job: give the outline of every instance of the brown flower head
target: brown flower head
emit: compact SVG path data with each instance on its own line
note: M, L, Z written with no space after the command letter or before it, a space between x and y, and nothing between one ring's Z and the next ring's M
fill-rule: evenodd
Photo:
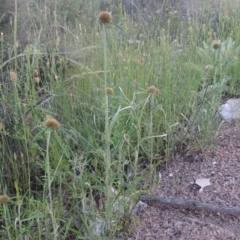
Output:
M39 75L39 71L36 69L34 69L33 74L34 77L38 77Z
M150 86L148 89L148 92L154 94L154 95L158 95L159 94L159 90L154 86Z
M39 84L40 82L40 78L39 77L35 77L34 79L35 83Z
M102 13L101 11L98 17L100 23L103 24L109 23L111 21L112 17L111 13L106 11L102 11Z
M114 94L114 90L112 88L108 87L106 88L106 92L109 96L110 95Z
M47 115L45 121L45 126L52 129L52 130L56 130L60 125L60 124L57 120L53 118L49 115Z
M0 195L0 203L3 204L7 204L10 200L9 196L4 194L5 195Z
M12 71L10 71L10 78L12 82L16 82L17 80L17 76L16 72Z
M212 48L216 50L216 49L220 49L221 47L221 41L220 40L216 40L212 42Z

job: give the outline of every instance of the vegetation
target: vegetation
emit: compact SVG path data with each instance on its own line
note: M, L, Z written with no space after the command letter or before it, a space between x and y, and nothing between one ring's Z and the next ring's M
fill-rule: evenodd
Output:
M162 2L158 10L146 9L150 12L126 14L124 6L118 1L108 5L102 5L97 1L73 1L64 7L65 1L31 1L21 4L25 11L20 11L20 5L15 1L15 8L10 23L12 43L9 47L5 40L5 33L1 32L0 111L0 157L1 161L0 176L0 191L1 235L7 239L113 239L122 232L127 231L132 218L132 211L142 192L152 192L160 179L159 166L182 147L190 145L202 151L212 144L221 123L217 111L223 98L238 96L240 73L239 66L240 35L239 2L232 5L225 1L202 1L196 4L194 11L184 14L167 1ZM111 6L115 7L112 16L107 11L99 14L102 10L111 11ZM24 43L20 47L19 38L24 39ZM23 37L23 29L27 29Z

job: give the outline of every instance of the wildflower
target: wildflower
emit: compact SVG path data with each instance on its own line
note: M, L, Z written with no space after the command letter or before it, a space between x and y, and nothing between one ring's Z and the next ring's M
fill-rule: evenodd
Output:
M111 13L106 11L103 11L102 13L101 11L98 17L100 23L103 24L109 23L111 21L112 17Z
M58 82L58 76L56 75L55 74L54 79L58 84L59 80Z
M35 83L39 84L40 80L40 78L39 77L35 77L34 79Z
M39 73L37 69L34 69L33 74L34 77L38 77L39 75Z
M17 76L16 72L12 71L10 71L10 78L12 82L16 82L17 80Z
M159 94L159 90L154 86L150 86L148 89L148 92L154 94L154 95L158 95Z
M5 195L0 195L0 203L5 204L7 204L10 200L9 196L4 194Z
M215 68L211 65L206 65L205 67L205 71L211 71Z
M19 199L18 201L17 199L17 205L20 206L23 204L23 200Z
M114 90L112 88L108 87L107 86L106 91L107 95L111 95L114 94Z
M52 129L52 130L56 130L60 125L60 123L55 119L48 115L47 114L45 122L45 126Z
M221 41L219 40L215 40L217 41L213 41L212 44L212 48L216 50L216 49L220 49L221 47Z

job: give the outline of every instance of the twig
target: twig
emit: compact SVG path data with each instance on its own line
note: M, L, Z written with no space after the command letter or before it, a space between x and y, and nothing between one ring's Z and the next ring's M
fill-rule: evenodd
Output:
M204 210L214 212L218 212L232 215L239 216L240 216L240 208L236 207L220 206L212 204L203 203L192 201L179 200L166 198L161 198L156 196L146 195L141 195L140 198L141 201L146 202L150 205L152 204L150 203L156 203L170 206L175 207L191 209L200 210Z

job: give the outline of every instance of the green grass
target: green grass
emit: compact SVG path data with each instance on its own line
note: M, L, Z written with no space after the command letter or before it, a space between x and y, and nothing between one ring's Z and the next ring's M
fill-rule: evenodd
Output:
M1 167L0 172L0 194L7 194L10 198L9 204L0 204L2 220L1 234L6 239L100 239L95 233L96 227L100 229L102 239L112 239L123 231L130 231L129 224L132 220L131 211L142 192L153 193L159 179L159 166L182 147L189 146L203 151L213 144L221 122L216 111L224 97L238 96L240 73L239 66L240 25L238 4L233 6L224 1L198 3L195 10L182 18L167 1L155 12L133 17L124 13L120 4L114 13L111 23L103 26L97 22L101 6L97 3L73 2L67 13L59 1L53 8L45 7L43 3L27 5L25 13L16 8L12 27L12 45L9 49L4 41L5 35L1 34L1 43L0 135L1 139L0 150ZM28 37L30 42L20 51L15 47L23 21L30 30ZM48 114L62 124L56 130L46 127L45 120ZM221 40L221 48L215 50L212 46L213 40ZM17 73L17 81L10 80L10 71ZM114 94L107 94L106 87L113 89ZM10 57L4 59L6 48ZM155 86L159 92L154 92L151 86ZM76 14L79 7L81 15Z

